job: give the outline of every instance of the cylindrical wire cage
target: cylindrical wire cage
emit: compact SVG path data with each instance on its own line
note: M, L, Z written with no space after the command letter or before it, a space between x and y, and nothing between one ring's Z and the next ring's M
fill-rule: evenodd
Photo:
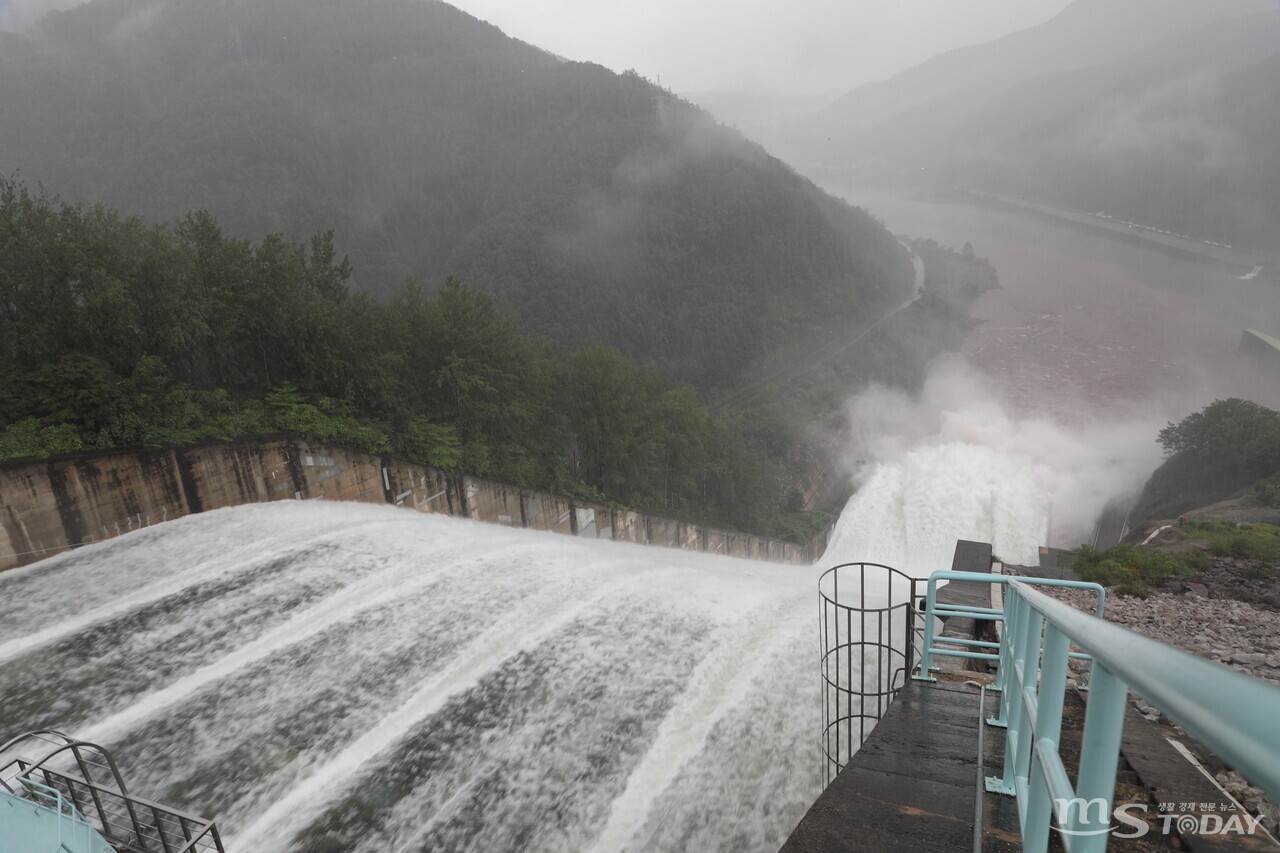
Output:
M916 579L897 569L874 563L859 562L839 565L824 572L819 581L824 725L822 736L825 781L828 785L847 763L906 682L915 663Z

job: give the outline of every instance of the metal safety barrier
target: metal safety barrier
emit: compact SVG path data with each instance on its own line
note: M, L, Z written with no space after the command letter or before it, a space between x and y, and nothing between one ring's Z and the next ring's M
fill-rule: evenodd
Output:
M822 737L825 781L828 785L846 764L904 685L915 663L918 580L897 569L878 564L861 562L838 565L824 572L819 581L824 725Z
M26 733L0 746L0 759L10 758L0 769L0 788L10 794L57 807L60 815L68 814L96 830L116 849L133 853L225 853L214 822L129 794L112 756L101 747L55 731L46 730ZM18 751L37 750L25 756ZM64 802L68 811L62 812Z
M999 663L1002 659L1003 638L1000 642L937 636L937 619L957 617L1001 623L1006 621L1006 609L973 607L943 603L936 600L940 581L968 581L1006 586L1015 581L1025 584L1081 589L1094 592L1096 596L1095 613L1100 619L1104 614L1106 589L1097 583L1043 578L1016 578L1011 576L982 573L950 571L933 572L927 582L925 605L926 616L919 674L912 677L917 680L936 681L930 673L939 669L933 662L934 656L949 656ZM1001 666L996 684L991 690L1001 690L1004 683L1005 667ZM1090 655L1083 653L1071 653L1072 657L1088 660ZM944 646L961 646L958 650Z
M1002 685L999 716L989 722L1007 727L1003 775L986 779L987 790L1016 796L1024 850L1042 853L1048 849L1051 822L1055 822L1067 853L1100 853L1106 849L1110 834L1120 745L1128 692L1131 688L1274 798L1280 798L1280 739L1277 735L1280 712L1280 688L1133 632L1059 602L1032 588L1029 580L1009 579L1003 608L1004 630L998 655ZM1091 656L1093 664L1076 781L1073 785L1059 753L1068 659L1072 642Z
M28 779L21 779L23 793L26 799L53 812L57 818L56 824L57 830L56 840L58 853L66 849L79 850L90 850L91 838L91 828L88 821L61 792L51 787L39 784Z

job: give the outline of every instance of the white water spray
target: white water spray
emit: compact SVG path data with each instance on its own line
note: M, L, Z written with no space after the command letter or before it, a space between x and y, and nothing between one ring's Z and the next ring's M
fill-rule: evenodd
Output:
M957 537L992 543L994 554L1011 563L1037 565L1039 545L1074 546L1087 538L1096 517L1109 498L1137 489L1161 457L1154 437L1163 423L1152 416L1131 416L1072 430L1045 419L1018 419L1009 415L990 383L960 358L950 357L936 364L920 394L914 397L897 390L875 387L853 399L848 410L852 427L851 474L860 487L841 514L825 562L864 560L885 563L922 577L949 566Z
M897 459L878 465L863 487L849 502L833 535L828 552L898 567L918 578L950 567L957 538L990 542L996 554L1011 562L1034 565L1039 547L1046 541L1050 502L1048 493L1026 464L990 448L953 442L912 451Z

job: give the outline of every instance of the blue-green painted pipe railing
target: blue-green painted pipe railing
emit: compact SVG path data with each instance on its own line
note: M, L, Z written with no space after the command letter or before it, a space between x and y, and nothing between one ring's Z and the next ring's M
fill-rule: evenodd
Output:
M936 681L930 673L938 669L933 662L934 656L950 656L995 662L1002 661L1003 643L957 638L939 638L936 632L936 618L967 618L990 621L1005 621L1005 610L994 608L961 606L936 602L939 581L970 581L1007 586L1010 582L1019 579L1008 576L983 573L948 571L939 571L932 574L927 582L925 632L922 647L922 657L919 675L913 676L915 680ZM1096 593L1095 614L1101 618L1105 605L1105 589L1097 583L1041 578L1023 578L1020 583L1083 589ZM991 690L1003 690L1006 668L1000 666L997 683ZM1072 653L1072 657L1088 659L1088 654ZM938 644L965 647L960 649L943 648ZM974 651L968 649L991 649L998 653ZM992 720L992 724L1003 726L1003 721Z
M1025 851L1047 851L1051 820L1056 819L1063 845L1070 853L1098 853L1106 849L1112 814L1116 770L1128 689L1132 689L1198 739L1272 798L1280 796L1280 688L1086 614L1033 589L1026 582L1014 580L1007 585L1000 664L1006 687L1001 696L1000 721L1007 723L1004 776L987 778L987 789L1016 795ZM1093 663L1076 787L1072 787L1058 751L1069 648L1073 642L1092 656Z
M4 838L0 842L0 849L20 851L52 851L56 853L99 853L112 849L91 826L87 820L61 792L52 787L23 778L19 780L26 793L26 799L19 799L0 790L0 796L8 802L0 801L5 807L3 826ZM18 814L6 810L17 808Z

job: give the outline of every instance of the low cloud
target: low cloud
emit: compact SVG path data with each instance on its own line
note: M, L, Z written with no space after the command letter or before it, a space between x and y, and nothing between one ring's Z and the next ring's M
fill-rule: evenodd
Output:
M574 215L565 229L551 238L553 246L567 257L586 264L597 273L624 280L641 260L642 248L637 241L649 209L648 195L651 191L678 182L691 166L726 153L750 161L764 159L762 150L744 140L736 131L724 128L681 103L658 96L654 108L661 141L658 145L643 146L625 156L615 169L608 189L591 191L578 200Z
M1110 103L1083 122L1075 132L1077 143L1094 158L1137 157L1179 162L1188 161L1198 167L1215 171L1243 166L1245 158L1244 144L1234 131L1201 117L1212 112L1212 106L1226 96L1220 77L1212 71L1200 70L1178 78L1162 81L1146 88L1135 97Z

